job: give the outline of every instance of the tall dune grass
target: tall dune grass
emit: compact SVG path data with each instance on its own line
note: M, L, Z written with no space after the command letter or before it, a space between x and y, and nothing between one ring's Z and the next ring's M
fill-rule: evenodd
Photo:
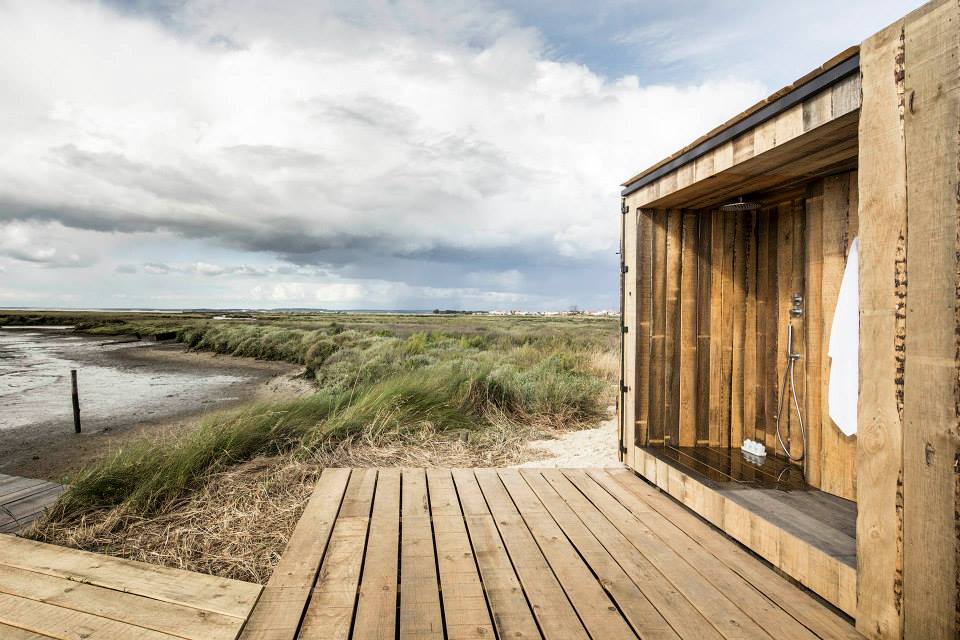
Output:
M256 457L280 454L310 455L353 439L376 442L402 441L408 434L428 429L433 433L464 432L478 434L505 426L575 427L596 421L604 414L613 394L610 376L614 376L615 321L568 320L532 322L430 319L416 324L407 318L385 318L373 324L354 316L332 322L303 319L263 323L223 323L203 319L115 318L104 324L82 318L86 330L95 333L147 333L173 330L188 348L301 364L318 385L318 393L293 401L254 404L233 413L210 416L180 438L163 444L149 439L129 445L69 479L72 488L58 502L49 518L61 522L75 521L94 511L118 508L141 517L160 512L203 485L204 479Z

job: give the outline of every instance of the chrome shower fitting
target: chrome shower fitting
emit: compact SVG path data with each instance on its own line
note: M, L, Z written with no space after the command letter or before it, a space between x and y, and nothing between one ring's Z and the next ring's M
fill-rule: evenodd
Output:
M800 293L795 293L792 297L792 301L793 305L790 311L790 316L794 318L800 318L803 314L802 305L803 301L803 297Z
M787 364L780 390L778 406L775 416L777 439L785 454L793 461L798 462L804 459L806 448L806 439L805 428L796 390L794 370L795 364L800 358L800 354L793 349L793 319L802 317L803 313L802 307L803 299L801 294L795 293L792 298L793 303L788 321L787 334ZM791 454L789 446L785 444L781 434L780 422L788 380L791 391L791 395L796 412L802 443L802 452L797 458Z

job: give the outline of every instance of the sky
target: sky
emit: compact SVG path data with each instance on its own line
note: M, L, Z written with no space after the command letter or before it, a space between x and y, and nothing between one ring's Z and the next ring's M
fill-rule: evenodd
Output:
M97 2L0 0L0 307L137 308L518 309L530 310L615 309L618 305L619 183L911 10L918 1L874 0L775 2L760 0L552 1L370 0L116 0Z

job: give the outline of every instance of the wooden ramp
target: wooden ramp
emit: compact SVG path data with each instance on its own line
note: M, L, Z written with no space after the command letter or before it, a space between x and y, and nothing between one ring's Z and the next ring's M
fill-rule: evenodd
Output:
M41 543L0 534L0 637L4 640L80 639L99 640L234 640L262 590L258 585L120 559Z
M0 533L8 533L22 530L29 526L46 508L54 503L64 490L62 485L43 480L19 477L0 474Z
M609 640L614 638L807 640L861 637L848 622L671 499L627 470L421 470L325 469L280 562L240 636L248 640L283 640L325 638L540 638Z

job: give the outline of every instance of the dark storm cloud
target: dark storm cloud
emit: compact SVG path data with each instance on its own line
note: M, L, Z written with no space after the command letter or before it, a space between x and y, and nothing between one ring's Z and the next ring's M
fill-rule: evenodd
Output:
M68 166L124 188L139 189L164 199L183 202L209 202L217 197L216 183L222 182L213 171L195 170L189 173L179 168L136 162L119 153L111 152L94 152L82 150L72 143L51 149L52 153L62 162Z

